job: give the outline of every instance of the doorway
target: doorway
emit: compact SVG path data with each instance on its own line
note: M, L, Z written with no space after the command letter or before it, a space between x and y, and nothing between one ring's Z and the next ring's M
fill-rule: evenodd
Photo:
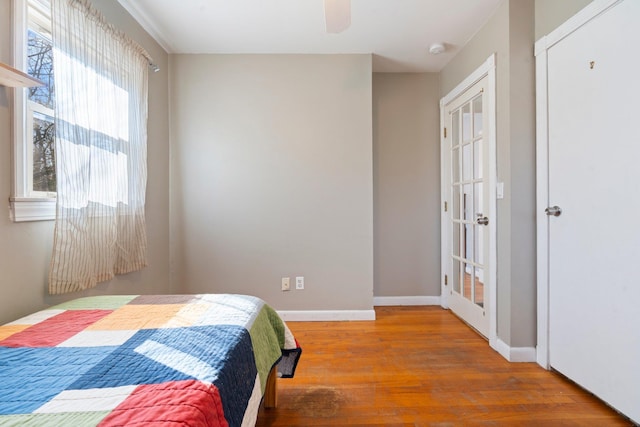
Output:
M495 282L495 234L496 224L495 193L496 159L495 144L495 75L494 59L492 55L483 65L441 100L441 121L442 125L441 142L442 222L442 296L443 306L452 310L455 314L489 340L494 348L496 339Z

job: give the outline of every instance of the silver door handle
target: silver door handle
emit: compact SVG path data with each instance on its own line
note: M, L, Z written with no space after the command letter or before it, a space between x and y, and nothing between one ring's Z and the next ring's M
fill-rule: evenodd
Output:
M562 209L561 208L557 206L552 206L554 207L549 207L545 209L545 211L546 215L551 216L559 217L562 213Z
M485 216L477 219L477 224L482 225L488 225L489 221L488 217Z

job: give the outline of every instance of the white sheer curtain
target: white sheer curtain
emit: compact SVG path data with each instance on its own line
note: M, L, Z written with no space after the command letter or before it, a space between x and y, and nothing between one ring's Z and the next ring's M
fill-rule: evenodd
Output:
M144 212L146 183L146 143L148 75L149 56L140 46L115 29L85 0L52 0L55 90L57 179L57 205L53 253L49 277L49 292L55 294L78 291L93 287L99 282L109 280L115 275L138 270L146 266L147 237Z

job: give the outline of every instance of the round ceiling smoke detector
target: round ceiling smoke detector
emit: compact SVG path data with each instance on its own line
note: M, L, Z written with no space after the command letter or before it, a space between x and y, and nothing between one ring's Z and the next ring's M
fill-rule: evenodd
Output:
M444 52L446 49L444 44L442 43L432 43L429 48L429 52L434 55L437 55Z

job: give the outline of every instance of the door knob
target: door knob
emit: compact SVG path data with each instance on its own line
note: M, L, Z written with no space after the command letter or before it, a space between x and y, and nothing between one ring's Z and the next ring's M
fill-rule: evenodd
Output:
M556 206L552 206L545 209L545 211L546 215L551 216L559 217L562 213L562 209L560 207Z
M489 221L488 217L485 216L477 219L477 224L482 225L488 225Z

